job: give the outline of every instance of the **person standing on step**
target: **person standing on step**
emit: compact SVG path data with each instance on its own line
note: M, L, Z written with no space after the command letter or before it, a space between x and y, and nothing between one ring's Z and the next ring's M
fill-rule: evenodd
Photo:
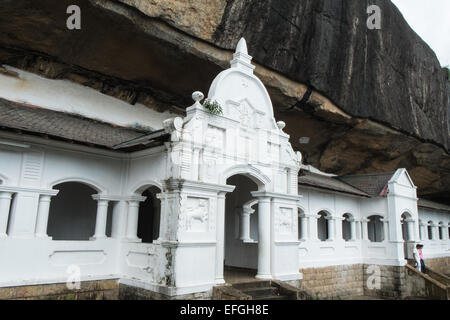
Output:
M421 272L426 273L426 268L423 257L423 250L422 250L424 246L422 245L424 244L419 244L418 250L420 259L421 271Z
M415 260L415 264L414 265L416 269L420 272L421 270L421 262L420 255L418 250L420 246L420 244L418 244L414 247L413 254Z

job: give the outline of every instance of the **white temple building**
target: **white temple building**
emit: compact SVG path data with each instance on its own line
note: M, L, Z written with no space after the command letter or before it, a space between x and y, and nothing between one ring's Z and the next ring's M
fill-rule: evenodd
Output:
M0 74L0 287L66 283L72 266L79 268L81 281L112 279L123 285L140 288L168 297L202 293L208 296L214 286L228 283L227 270L234 268L253 270L255 279L270 279L299 284L307 270L333 266L370 265L401 267L411 258L414 244L423 242L425 259L448 262L450 255L450 207L418 199L416 187L405 169L383 174L338 176L327 174L303 163L301 153L292 149L284 123L275 119L272 103L264 84L255 76L245 41L241 38L229 68L218 75L211 85L207 98L222 107L222 114L213 114L202 104L203 93L193 93L194 104L187 109L185 117L126 103L66 80L49 80L27 72L8 67L17 77Z

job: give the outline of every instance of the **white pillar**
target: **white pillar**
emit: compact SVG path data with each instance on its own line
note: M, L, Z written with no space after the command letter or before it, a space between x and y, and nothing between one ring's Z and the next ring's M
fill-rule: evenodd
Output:
M444 240L449 240L448 233L448 226L446 226L445 224L441 226L442 228L443 241Z
M8 237L7 236L7 227L10 208L12 196L12 192L0 192L0 238Z
M113 206L111 236L113 238L119 239L125 237L126 232L127 218L127 205L126 201L122 200L121 200L113 202Z
M251 213L253 213L249 211L244 208L241 213L241 221L240 228L241 226L240 233L240 240L246 241L250 240L250 221Z
M218 198L217 212L216 229L216 267L215 284L221 284L225 283L223 272L224 266L224 256L225 228L225 193L219 193Z
M256 278L265 279L271 279L271 268L270 264L271 258L270 256L271 248L271 198L270 197L259 197L258 208L258 232L259 236L258 243L258 269L257 273Z
M354 219L350 220L350 239L351 241L355 241L356 239L356 223Z
M106 227L107 223L108 207L108 200L104 200L100 199L97 198L97 213L96 220L95 233L93 237L91 239L93 240L98 239L102 239L106 238Z
M415 240L414 231L414 220L410 219L406 219L405 221L407 224L407 228L408 236L407 240L409 241L413 241Z
M128 201L128 214L127 225L126 238L131 241L134 241L139 242L140 240L137 236L138 225L139 207L139 201L133 201Z
M328 229L328 241L334 241L335 237L335 218L333 217L327 217Z
M435 241L436 239L437 241L436 232L436 225L433 223L430 224L431 228L431 240Z
M365 218L364 217L361 221L362 240L369 240L368 235L368 224L369 220Z
M300 216L301 231L300 240L302 241L306 241L308 237L307 236L307 219L309 219L305 216Z
M310 219L309 220L309 227L310 225L309 232L310 230L309 238L314 241L318 241L319 240L318 235L318 219L322 216L313 214L314 215L309 215Z
M389 241L389 219L385 219L383 218L379 220L382 222L383 222L383 229L384 237L383 241Z
M422 222L420 222L420 240L425 240L427 237L427 232L426 223Z
M354 221L356 236L355 235L355 240L360 240L362 239L362 235L361 224L360 220L355 219Z
M51 198L51 195L43 195L41 194L39 198L38 210L36 227L35 236L39 238L49 238L47 234L47 230L49 214Z

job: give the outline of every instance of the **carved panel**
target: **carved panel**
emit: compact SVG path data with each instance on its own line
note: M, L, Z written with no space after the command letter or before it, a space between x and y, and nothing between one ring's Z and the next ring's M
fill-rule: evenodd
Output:
M183 205L183 214L180 218L180 227L183 231L190 232L205 232L208 230L209 210L209 199L205 198L187 197L187 199Z
M277 233L282 234L289 234L292 232L293 226L293 210L292 208L288 208L280 207L278 213L276 217L276 229Z

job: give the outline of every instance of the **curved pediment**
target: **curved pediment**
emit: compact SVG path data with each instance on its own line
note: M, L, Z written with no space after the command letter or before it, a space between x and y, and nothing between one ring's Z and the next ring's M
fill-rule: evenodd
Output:
M276 128L272 103L268 93L263 83L253 74L254 66L250 63L252 58L247 54L245 40L241 39L239 43L230 68L222 72L216 77L211 86L208 95L208 99L219 102L223 109L223 116L240 122L242 126L247 127L271 130Z

